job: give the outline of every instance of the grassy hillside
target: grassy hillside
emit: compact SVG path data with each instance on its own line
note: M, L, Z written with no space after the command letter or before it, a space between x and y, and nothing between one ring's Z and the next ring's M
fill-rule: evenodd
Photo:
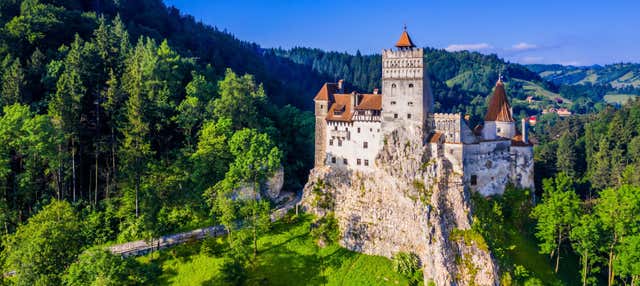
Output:
M392 271L391 260L383 257L364 255L347 250L336 245L320 248L316 245L309 232L311 221L311 217L305 217L295 223L289 224L282 222L278 222L271 232L259 240L259 254L255 268L250 271L247 285L409 285L408 279ZM150 282L154 285L225 285L220 276L220 270L223 260L222 255L212 256L200 252L201 243L194 242L139 258L142 263L156 265L162 269L162 274L154 281ZM222 251L226 251L227 247L223 246Z
M577 67L575 66L551 65L527 65L529 69L537 73L544 79L559 85L590 84L597 85L610 85L614 88L620 88L628 86L640 87L640 64L624 63L619 64L586 66Z

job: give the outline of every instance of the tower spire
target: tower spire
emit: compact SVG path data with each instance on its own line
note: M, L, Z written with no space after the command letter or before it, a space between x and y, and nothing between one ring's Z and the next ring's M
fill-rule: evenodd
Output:
M407 31L406 23L403 28L403 31L400 37L395 46L398 48L402 49L407 48L413 48L416 46L415 45L412 41Z

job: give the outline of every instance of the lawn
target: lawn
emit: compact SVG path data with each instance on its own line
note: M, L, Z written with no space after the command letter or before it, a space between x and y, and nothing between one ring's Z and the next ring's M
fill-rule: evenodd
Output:
M317 246L309 233L311 217L304 217L293 223L276 222L271 232L259 239L259 253L255 267L249 274L248 285L408 285L408 279L392 271L392 262L385 257L365 255L350 251L335 245L322 248ZM223 258L199 253L201 242L193 242L138 258L141 262L149 264L154 263L162 269L162 274L151 284L156 285L225 285L220 279L220 268Z
M604 96L604 100L608 103L615 103L624 104L628 101L638 96L637 95L631 94L607 94Z

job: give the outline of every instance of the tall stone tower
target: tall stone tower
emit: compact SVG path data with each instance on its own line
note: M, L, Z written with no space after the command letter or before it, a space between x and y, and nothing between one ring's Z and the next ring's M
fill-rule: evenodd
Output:
M382 127L384 134L388 134L401 126L418 131L424 131L427 115L433 111L433 97L428 76L426 72L423 48L416 48L405 28L395 46L397 49L382 50L382 92L383 96L382 103Z
M333 94L337 92L343 92L343 81L341 80L337 83L325 83L314 99L315 127L315 166L324 166L326 158L326 140L327 124L325 119L328 113L330 105L334 102Z

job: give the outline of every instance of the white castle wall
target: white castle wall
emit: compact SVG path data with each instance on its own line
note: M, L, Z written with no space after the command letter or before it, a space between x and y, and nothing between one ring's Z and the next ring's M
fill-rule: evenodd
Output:
M334 122L330 121L327 125L327 133L325 137L326 155L325 163L330 166L340 168L347 168L364 171L371 170L375 164L375 159L382 146L383 135L380 122L370 121ZM364 142L367 142L367 148L364 148ZM368 166L365 165L365 159L368 163ZM360 159L360 163L358 166L358 159ZM343 163L345 158L347 163Z

